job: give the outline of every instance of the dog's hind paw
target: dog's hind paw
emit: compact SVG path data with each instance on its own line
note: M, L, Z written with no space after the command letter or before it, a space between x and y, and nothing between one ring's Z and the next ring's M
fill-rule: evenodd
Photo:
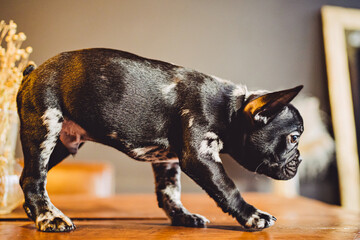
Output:
M260 210L256 210L248 219L246 222L244 227L248 229L257 230L259 230L270 227L271 226L275 224L276 218L273 216L267 213Z
M75 230L75 226L70 219L58 210L56 209L58 211L52 212L54 211L49 211L43 214L40 214L36 219L36 225L38 229L38 230L46 232L66 232L70 231Z
M211 222L206 218L198 214L184 213L180 213L182 214L178 214L172 217L172 225L174 226L178 226L197 227L206 227L206 224Z

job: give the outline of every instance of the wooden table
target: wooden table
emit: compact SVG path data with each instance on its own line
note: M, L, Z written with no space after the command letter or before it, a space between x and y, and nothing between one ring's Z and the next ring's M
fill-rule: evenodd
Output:
M0 240L29 239L88 239L202 239L296 239L360 239L360 215L345 211L339 207L329 205L316 201L300 197L289 199L268 194L248 193L243 195L247 201L255 206L276 216L278 220L274 226L259 232L247 232L242 229L235 220L222 212L208 196L201 194L183 194L182 199L184 204L190 211L206 216L211 222L207 228L191 228L170 226L165 214L157 207L155 195L119 195L109 198L98 199L84 196L53 196L52 199L55 205L60 208L63 212L73 219L77 227L75 231L68 233L46 233L37 231L33 222L28 221L21 207L17 209L12 213L7 215L0 215Z

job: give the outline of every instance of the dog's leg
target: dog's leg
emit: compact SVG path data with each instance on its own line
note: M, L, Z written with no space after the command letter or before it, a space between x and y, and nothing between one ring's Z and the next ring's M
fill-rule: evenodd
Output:
M209 221L204 217L200 215L190 213L182 204L180 198L181 191L180 176L180 172L179 163L175 162L169 163L163 162L165 163L153 163L152 165L155 177L156 191L157 198L159 207L163 209L171 221L172 225L179 226L202 227L206 226Z
M222 148L223 143L214 132L207 132L199 131L200 127L195 129L195 122L193 126L194 127L185 129L184 138L184 145L182 155L180 158L180 162L181 170L183 171L206 191L216 202L223 211L233 216L244 228L258 230L272 226L276 220L276 218L269 214L256 209L256 208L246 202L241 196L239 191L231 179L227 175L223 167L221 160L219 156L219 152Z
M36 113L25 113L29 119L21 119L20 133L24 156L24 168L20 179L20 183L24 193L25 199L24 208L29 217L34 220L37 228L41 231L69 231L74 229L75 227L71 220L67 217L51 203L46 190L46 182L49 160L52 153L56 145L62 125L62 114L57 108L50 108L45 111L40 119ZM53 155L53 159L59 160L61 157Z

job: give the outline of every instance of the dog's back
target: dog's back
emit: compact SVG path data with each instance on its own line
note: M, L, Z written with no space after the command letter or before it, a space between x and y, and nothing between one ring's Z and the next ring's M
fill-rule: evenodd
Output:
M32 114L43 116L48 109L55 109L61 112L62 116L70 119L80 125L91 137L100 141L105 141L104 137L114 132L127 134L127 136L117 136L122 138L140 139L145 142L157 135L161 139L169 133L164 132L169 126L168 117L163 115L175 114L177 110L174 104L176 96L174 80L178 67L167 63L143 58L132 54L120 51L107 49L87 49L83 50L62 53L50 59L33 71L26 70L24 78L18 94L18 107L20 118L26 114L22 112L31 110ZM153 121L148 121L150 116Z

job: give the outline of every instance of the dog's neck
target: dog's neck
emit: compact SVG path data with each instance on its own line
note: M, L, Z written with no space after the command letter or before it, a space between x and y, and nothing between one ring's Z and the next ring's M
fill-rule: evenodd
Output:
M241 161L242 155L242 149L244 145L246 137L246 132L247 124L242 113L241 114L242 110L248 101L269 92L266 90L249 91L245 85L235 85L231 95L229 105L230 115L230 123L226 135L223 152L229 154L238 161Z
M248 101L264 94L268 93L268 91L267 90L263 90L249 91L245 85L234 85L234 87L229 98L229 103L230 109L229 107L230 112L229 115L231 119L233 122L232 118L237 115L237 114L244 106Z

